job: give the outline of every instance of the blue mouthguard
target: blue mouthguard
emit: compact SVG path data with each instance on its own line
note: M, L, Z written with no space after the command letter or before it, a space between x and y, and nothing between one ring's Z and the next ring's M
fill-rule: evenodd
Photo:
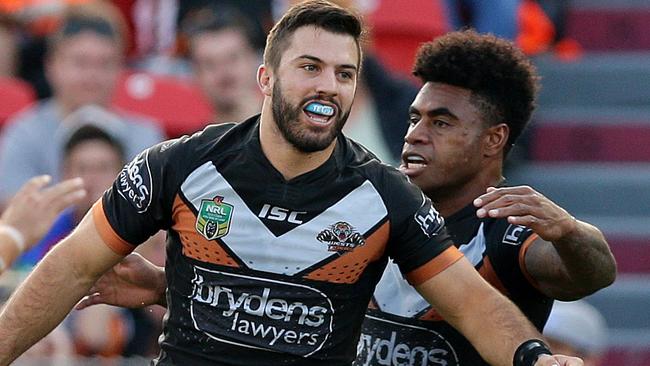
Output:
M305 109L306 111L317 114L327 116L332 116L334 113L334 108L330 106L324 105L320 103L314 102L312 102L307 105Z

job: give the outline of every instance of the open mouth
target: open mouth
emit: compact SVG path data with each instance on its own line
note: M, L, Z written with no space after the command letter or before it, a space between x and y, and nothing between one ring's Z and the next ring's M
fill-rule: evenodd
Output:
M403 156L402 161L400 168L401 171L410 176L422 170L427 167L427 162L425 158L419 155L415 154L409 154Z
M313 123L321 125L327 125L332 119L336 112L336 110L333 106L317 102L309 102L303 110L307 116Z

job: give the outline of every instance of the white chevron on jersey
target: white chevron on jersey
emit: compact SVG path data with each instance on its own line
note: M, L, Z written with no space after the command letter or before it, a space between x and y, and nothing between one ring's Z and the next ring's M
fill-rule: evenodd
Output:
M387 210L380 195L370 182L366 181L336 203L314 218L277 237L272 233L248 207L242 199L211 162L207 162L191 173L180 187L184 195L198 211L202 200L222 196L224 201L234 206L229 233L221 239L249 268L268 272L291 275L299 272L333 255L328 249L328 245L317 240L318 233L339 221L344 221L351 225L358 233L363 234L372 228L387 216Z
M403 277L397 265L391 260L390 260L382 277L375 290L374 296L378 306L381 311L404 317L413 317L429 307L429 303L423 298L419 294ZM468 243L462 245L458 248L472 264L474 266L478 265L482 259L486 248L486 242L483 227L483 223L481 223L476 236Z

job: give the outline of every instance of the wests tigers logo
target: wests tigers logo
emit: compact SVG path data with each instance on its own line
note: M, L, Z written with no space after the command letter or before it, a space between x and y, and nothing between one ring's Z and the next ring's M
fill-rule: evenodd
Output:
M329 226L329 228L322 231L316 236L317 240L328 244L328 251L339 252L344 252L351 251L358 246L362 246L366 243L364 237L355 230L351 225L346 222L341 221Z

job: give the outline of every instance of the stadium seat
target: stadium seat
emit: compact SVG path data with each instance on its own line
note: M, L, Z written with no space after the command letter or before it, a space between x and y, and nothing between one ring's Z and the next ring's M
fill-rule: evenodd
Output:
M446 18L442 0L412 0L405 2L386 0L377 1L376 7L367 17L371 30L371 35L374 53L393 71L410 76L416 49L424 42L430 41L443 34L450 29Z
M650 47L650 33L648 33L648 24L650 20L650 2L641 0L630 0L604 1L583 1L570 9L567 21L567 35L575 39L588 51L647 51Z
M537 161L551 162L573 161L630 162L650 162L650 151L647 147L650 136L650 119L646 122L624 121L614 119L606 123L594 123L594 120L588 121L536 121L533 130L533 137L530 146L531 158Z
M169 137L175 137L200 130L214 118L214 111L199 89L190 82L167 76L161 76L138 72L131 72L122 76L113 99L113 105L120 109L153 118L161 123L164 130Z
M34 102L36 98L36 95L31 85L24 81L14 78L0 78L0 127L2 127L8 118L17 112Z

